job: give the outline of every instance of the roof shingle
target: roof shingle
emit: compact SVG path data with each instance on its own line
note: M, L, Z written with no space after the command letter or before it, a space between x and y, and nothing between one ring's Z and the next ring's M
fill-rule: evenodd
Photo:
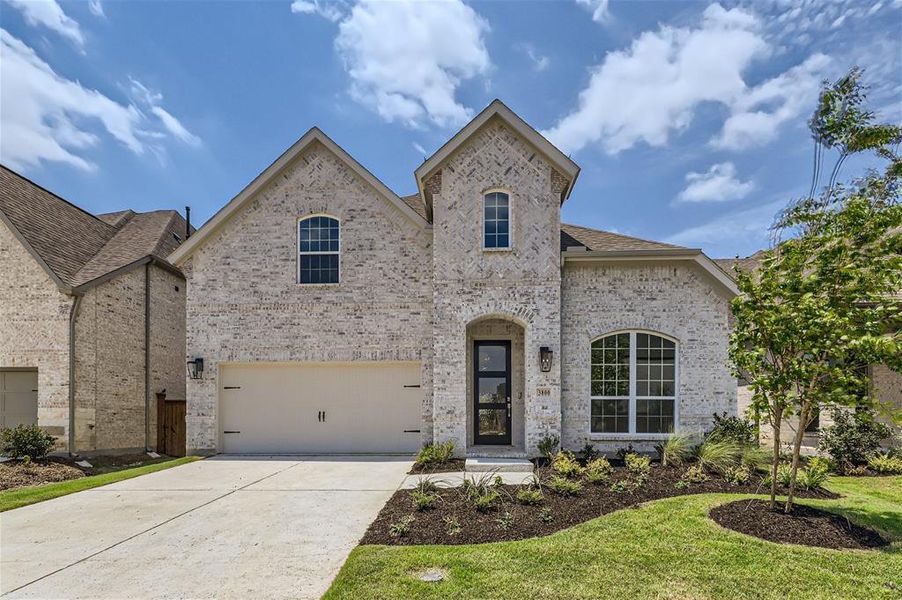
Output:
M680 249L684 247L632 237L585 227L561 223L561 250L564 251L571 247L584 247L590 251L622 251L645 250Z

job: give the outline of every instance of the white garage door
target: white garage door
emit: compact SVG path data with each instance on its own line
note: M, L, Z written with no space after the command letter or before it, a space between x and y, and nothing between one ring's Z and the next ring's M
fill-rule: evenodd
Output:
M393 362L389 363L341 363L237 364L223 365L220 370L220 417L222 448L225 453L287 454L296 453L347 453L414 452L420 445L421 412L420 365L414 362Z
M28 425L37 424L37 406L38 374L36 370L28 371L13 370L9 371L0 370L0 427L14 427L21 424Z

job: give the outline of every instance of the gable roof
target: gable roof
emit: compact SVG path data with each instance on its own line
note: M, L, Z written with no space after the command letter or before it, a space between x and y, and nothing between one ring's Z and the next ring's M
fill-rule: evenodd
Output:
M734 278L734 266L738 267L740 270L749 272L754 271L760 266L766 254L766 250L760 250L747 257L742 257L714 259L714 262L728 274Z
M136 213L131 210L105 214L100 219L0 164L0 217L62 291L67 293L146 257L151 257L164 267L175 269L165 262L165 256L181 241L171 235L181 227L184 232L184 221L176 211L168 210L149 213Z
M390 203L417 225L429 226L424 217L408 203L400 198L350 155L317 127L313 127L309 130L223 207L183 244L170 255L169 260L175 264L181 264L202 244L205 239L222 226L254 197L256 193L264 187L293 162L293 160L312 144L318 142L335 155Z
M576 248L583 247L590 251L619 251L673 249L687 249L679 246L627 236L620 234L598 230L580 226L561 223L561 250L565 251L572 247Z
M427 210L427 214L431 214L431 200L427 197L424 187L424 182L440 165L447 158L491 119L496 117L501 119L543 154L559 172L567 177L568 184L561 197L561 203L568 198L580 171L580 167L572 160L503 103L499 99L495 99L482 111L416 169L415 175L419 192Z

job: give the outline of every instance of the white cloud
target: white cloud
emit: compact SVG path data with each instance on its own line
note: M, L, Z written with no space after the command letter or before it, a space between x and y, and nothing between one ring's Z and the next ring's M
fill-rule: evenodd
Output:
M118 102L96 90L86 88L79 83L60 76L26 44L0 27L0 132L0 160L16 168L34 166L46 161L62 162L84 170L94 170L97 166L78 153L101 142L100 131L104 131L133 152L140 155L149 150L159 155L161 150L151 142L167 137L135 104ZM157 114L165 130L184 141L190 140L177 132L164 118ZM142 89L145 98L162 98L132 79L132 90Z
M515 46L528 57L532 64L533 69L537 72L544 72L550 65L550 58L541 54L530 43L524 43Z
M152 106L151 110L161 121L165 128L175 137L185 143L192 146L199 146L201 143L200 139L185 128L179 120L160 106Z
M684 130L690 125L697 109L703 102L724 104L737 118L717 140L720 145L734 147L771 138L777 126L796 115L806 101L815 102L816 91L794 89L791 84L804 81L823 65L824 57L813 57L800 66L750 90L742 75L754 60L769 56L771 50L758 18L741 8L725 9L718 4L711 4L704 11L698 27L661 26L658 30L643 33L626 49L608 53L600 64L593 69L587 87L579 94L578 107L560 120L544 134L565 151L572 152L597 142L609 153L615 154L642 142L652 146L664 146L672 133ZM759 126L767 130L755 138L742 121L759 118Z
M60 5L54 0L5 0L12 6L22 13L27 23L32 26L42 26L54 31L73 42L81 49L84 44L84 38L77 22L65 14Z
M356 100L376 111L386 121L399 121L411 127L422 126L426 120L441 127L460 125L472 117L472 110L456 100L457 89L463 81L487 74L491 65L483 37L489 29L488 23L471 8L458 0L431 2L362 0L341 22L335 44L351 79L351 93Z
M424 147L420 144L416 142L412 142L412 145L414 149L425 157L428 156L428 153Z
M89 0L89 9L92 14L98 17L104 17L106 16L102 5L100 0Z
M291 5L291 12L303 14L315 14L334 22L339 21L344 15L342 9L335 3L328 0L324 2L320 2L320 0L294 0Z
M676 196L679 202L697 203L702 202L722 202L744 198L750 193L754 186L752 181L740 181L737 177L736 168L732 162L724 162L712 165L705 173L691 172L685 176L687 186Z
M747 255L767 245L769 237L769 228L773 224L775 215L786 205L786 200L778 200L769 203L723 215L701 225L691 227L677 233L664 240L665 242L684 246L704 248L708 256L726 256Z
M594 22L603 23L610 17L609 8L609 0L576 0L576 3L592 11L592 18Z

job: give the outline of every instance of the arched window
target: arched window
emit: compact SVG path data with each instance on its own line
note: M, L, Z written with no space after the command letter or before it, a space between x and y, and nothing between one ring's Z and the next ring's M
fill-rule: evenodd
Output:
M591 347L591 432L610 434L668 434L676 429L677 345L673 340L654 334L636 331L611 334L593 341Z
M505 249L510 248L510 228L509 195L503 192L492 192L484 195L484 249Z
M302 284L334 284L339 282L340 266L340 225L338 219L327 216L312 216L298 220L298 282Z

